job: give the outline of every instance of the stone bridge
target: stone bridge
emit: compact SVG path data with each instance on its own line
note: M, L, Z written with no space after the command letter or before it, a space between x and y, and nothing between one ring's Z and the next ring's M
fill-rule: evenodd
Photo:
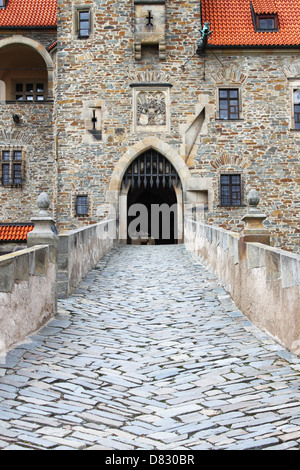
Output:
M52 219L43 216L43 231L34 234L28 249L2 257L0 262L1 302L0 308L2 352L0 359L0 449L13 450L29 449L168 450L231 449L300 449L299 256L258 243L247 241L247 232L240 236L189 218L185 221L185 243L180 245L150 246L117 246L110 235L115 223L109 219L88 228L56 236L49 229Z

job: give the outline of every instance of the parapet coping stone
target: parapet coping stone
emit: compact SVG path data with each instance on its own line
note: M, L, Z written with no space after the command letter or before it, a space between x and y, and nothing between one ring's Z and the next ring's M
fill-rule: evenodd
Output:
M35 246L1 256L0 257L0 293L8 293L12 292L15 281L28 281L29 276L46 276L49 259L49 245L35 245ZM47 251L47 255L45 255L44 251Z

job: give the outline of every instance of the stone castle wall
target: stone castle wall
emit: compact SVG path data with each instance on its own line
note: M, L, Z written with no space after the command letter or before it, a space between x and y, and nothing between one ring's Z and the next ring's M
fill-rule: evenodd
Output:
M25 136L31 136L30 169L23 193L0 189L1 219L7 220L11 218L10 206L13 199L14 220L24 220L34 209L36 192L46 191L57 210L53 215L60 228L74 229L98 221L107 214L108 192L116 164L131 148L144 141L155 147L157 142L170 147L175 156L182 158L194 179L193 192L207 193L206 221L239 232L245 203L239 208L221 207L219 201L219 179L221 173L234 171L241 174L244 195L253 187L258 190L272 236L272 244L290 250L299 251L299 158L297 154L299 132L292 129L292 88L299 85L295 79L299 74L300 66L298 49L265 49L207 50L203 57L195 54L200 27L199 1L190 0L184 3L177 0L142 5L142 1L89 0L84 3L91 11L91 33L88 39L78 39L76 29L76 9L84 5L80 0L66 0L58 4L57 82L54 94L54 108L43 104L21 111L27 115L23 130ZM240 89L240 119L236 121L223 121L218 118L218 91L220 87ZM89 213L87 217L77 217L75 211L75 195L87 195L89 199ZM141 32L146 10L152 11L153 23L158 25L151 37ZM3 129L13 130L10 105L1 105ZM142 110L151 102L154 111L147 114ZM45 37L41 42L45 45L49 39ZM97 119L93 126L92 117ZM41 115L36 113L41 107Z
M205 58L194 55L196 41L199 34L199 2L189 1L185 3L170 0L165 7L165 59L160 59L158 46L146 44L141 46L141 59L137 61L135 53L135 11L133 2L94 1L86 3L91 5L93 22L91 38L84 40L76 38L73 22L75 8L80 2L65 1L59 8L59 26L58 33L60 40L58 55L57 121L59 165L59 189L58 202L60 223L77 226L99 220L105 210L106 196L114 166L131 146L146 138L160 139L172 147L186 162L193 174L203 177L203 186L209 180L215 193L206 215L208 223L216 223L232 230L239 230L244 208L222 208L219 204L219 176L221 172L234 171L241 172L245 194L253 186L260 192L263 207L267 213L273 243L287 249L297 250L299 207L297 200L299 185L298 132L291 130L291 91L293 84L289 80L299 63L297 50L246 50L206 52ZM156 93L165 93L166 117L162 125L156 126L140 121L136 108L141 91L149 95ZM240 89L241 105L241 118L237 121L222 121L217 118L217 91L219 87L236 87ZM90 199L90 217L80 221L74 215L74 198L77 193L87 194ZM100 112L102 139L94 142L88 136L92 107ZM206 102L206 126L199 133L195 130L190 148L188 129L192 126ZM155 6L151 4L148 8L155 12ZM170 86L163 88L162 83Z
M51 199L51 215L56 216L56 177L57 173L55 155L54 115L53 89L56 84L52 82L55 78L55 54L52 58L48 55L52 67L48 71L49 80L47 102L18 102L9 100L0 102L0 143L1 159L3 150L22 150L22 186L4 186L0 183L0 222L28 222L36 210L36 200L41 192L46 191ZM19 47L22 55L24 46L27 51L31 50L38 57L41 50L43 55L47 55L46 49L56 39L56 31L23 31L13 30L13 36L11 31L0 32L1 51L9 50L17 57ZM16 113L19 117L19 123L14 122L13 117ZM33 62L28 67L33 69L33 75L36 71ZM6 43L2 49L1 39ZM29 83L28 72L26 71L26 79ZM18 73L22 79L22 69ZM43 69L47 69L46 62ZM37 68L41 67L39 62ZM9 44L10 36L12 40Z

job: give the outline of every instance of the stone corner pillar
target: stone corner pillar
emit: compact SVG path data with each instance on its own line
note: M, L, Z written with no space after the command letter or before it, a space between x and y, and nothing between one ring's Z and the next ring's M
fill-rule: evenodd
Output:
M268 217L260 211L257 207L259 203L260 199L258 192L254 189L251 189L247 197L248 203L250 207L245 215L242 219L245 223L245 227L241 234L240 239L243 242L249 242L260 243L270 245L270 233L268 229L263 225L263 221Z
M37 216L30 218L34 225L34 229L28 233L27 238L27 246L30 247L37 245L49 245L51 249L52 256L55 256L55 263L56 261L57 252L58 244L58 236L55 232L55 222L52 218L48 213L47 210L50 204L48 196L46 193L41 193L37 201L37 205L40 210Z
M27 247L29 248L38 245L49 245L49 260L55 265L56 277L56 286L57 284L58 260L58 243L59 239L55 227L55 222L48 213L47 210L50 204L49 199L47 194L43 192L39 196L37 200L37 205L40 210L37 216L30 218L34 225L34 229L27 234ZM54 313L57 313L57 287L55 287L54 300Z

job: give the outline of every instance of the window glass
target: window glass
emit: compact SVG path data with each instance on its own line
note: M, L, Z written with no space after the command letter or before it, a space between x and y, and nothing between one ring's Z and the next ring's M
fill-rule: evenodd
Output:
M223 100L221 101L220 102L220 109L228 109L228 101Z
M2 159L6 161L9 161L10 159L10 151L3 151L2 154Z
M9 164L3 164L2 167L2 184L4 185L8 185L10 183L10 179L9 170L10 168Z
M237 89L219 89L219 119L239 119L239 97Z
M220 90L219 93L220 98L227 98L227 94L228 94L227 90Z
M90 32L90 15L89 11L79 11L79 37L88 37Z
M221 184L221 206L241 206L241 175L222 175L220 180Z
M76 201L76 212L77 216L86 216L88 213L88 197L86 196L77 196Z
M296 129L300 129L300 91L298 88L296 91L295 89L293 94L294 106L294 128Z
M275 22L273 18L268 18L270 19L259 19L259 28L262 29L274 29L275 25Z
M278 24L278 22L277 15L268 15L270 16L262 15L257 15L257 28L261 30L268 31L272 31L277 30Z
M18 186L22 185L23 173L22 154L22 150L12 150L14 151L6 150L2 150L2 185L11 186Z
M15 151L13 152L14 160L22 160L22 152L20 151Z
M14 164L13 167L13 184L18 185L20 185L22 181L21 175L22 177L21 168L21 164Z
M31 82L27 83L16 83L15 88L15 96L11 99L15 99L17 101L41 101L45 100L44 91L45 93L45 84L43 83L34 83Z

